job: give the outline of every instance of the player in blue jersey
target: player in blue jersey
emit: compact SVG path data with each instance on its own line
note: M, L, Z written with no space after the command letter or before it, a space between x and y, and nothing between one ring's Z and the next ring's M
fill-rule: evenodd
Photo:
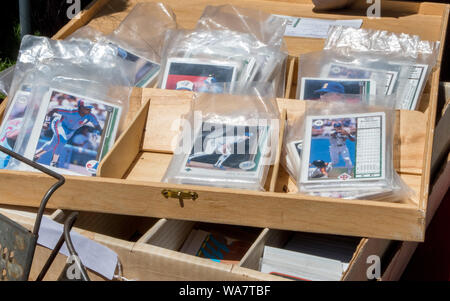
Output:
M52 139L43 145L36 153L33 160L36 161L43 155L48 152L52 152L52 159L49 166L57 167L59 158L66 144L77 130L85 125L92 124L94 128L94 132L98 135L103 131L96 117L91 113L92 105L86 103L82 100L78 100L77 104L77 108L73 109L57 108L51 110L47 115L44 124L44 128L48 128L49 124L53 133Z

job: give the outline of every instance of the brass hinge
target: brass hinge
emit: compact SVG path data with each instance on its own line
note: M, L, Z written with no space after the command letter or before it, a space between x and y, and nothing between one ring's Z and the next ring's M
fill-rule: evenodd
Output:
M198 198L198 194L195 192L185 191L171 190L167 189L163 189L162 192L161 192L164 197L168 199L169 197L171 198L175 198L179 199L180 205L180 207L184 208L184 199L190 199L195 200Z

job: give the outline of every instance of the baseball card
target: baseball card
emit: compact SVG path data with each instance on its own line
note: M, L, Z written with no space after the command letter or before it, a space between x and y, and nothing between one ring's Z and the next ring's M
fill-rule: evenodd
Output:
M136 64L136 73L134 85L142 88L146 87L154 81L160 70L160 65L156 63L138 56L129 51L122 48L118 46L118 51L117 55L123 59L130 61Z
M302 149L303 145L303 140L295 140L297 141L292 141L288 143L287 144L287 148L289 159L291 166L291 167L295 168L296 173L299 173L299 171L301 164Z
M7 111L3 120L2 126L0 128L0 145L12 151L13 151L19 134L21 130L27 107L30 105L31 99L31 87L26 85L22 85L20 89L16 93ZM1 152L0 153L0 169L6 168L9 162L10 158L9 156Z
M407 79L403 92L400 96L401 102L397 107L397 109L415 110L418 104L419 98L424 85L426 81L425 80L427 75L428 65L424 64L415 64L410 66L409 64L406 77Z
M306 120L306 128L301 168L301 183L307 183L330 182L380 180L385 179L385 146L386 142L385 129L385 112L369 113L327 116L308 116Z
M91 176L96 175L99 161L103 158L114 143L117 132L121 114L121 107L102 101L51 88L49 93L45 96L28 144L25 156L40 164L48 166L58 172L66 174Z
M391 95L393 91L398 75L398 71L384 70L374 69L358 67L342 64L331 63L327 67L326 76L333 78L361 79L370 79L377 80L384 79L384 95Z
M182 166L181 174L187 176L186 178L196 177L215 178L221 179L224 178L236 179L241 178L259 180L262 176L263 166L268 163L265 160L270 152L268 142L269 127L257 126L234 125L219 123L213 123L203 122L201 128L197 130L193 146L190 153L186 157Z
M238 64L234 62L217 61L186 58L168 58L163 77L162 87L163 89L184 90L207 93L227 93L232 92L237 73ZM231 83L228 85L221 85L215 83Z
M330 78L321 78L303 77L301 80L300 100L341 101L353 102L357 103L362 101L366 103L370 103L370 96L376 94L376 82L370 79L352 79Z

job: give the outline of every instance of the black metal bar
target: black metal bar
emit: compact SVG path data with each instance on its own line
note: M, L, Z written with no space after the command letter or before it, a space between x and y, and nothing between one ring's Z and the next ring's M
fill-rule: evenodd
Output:
M77 263L80 270L81 275L84 281L90 281L90 279L85 268L82 263L79 259L78 255L73 245L70 235L70 230L75 222L77 218L79 213L77 212L72 212L66 220L64 224L64 235L67 247L69 251L70 255Z
M50 267L60 250L63 245L65 240L65 236L64 233L62 233L55 247L50 255L41 271L36 280L37 281L42 281L48 271Z
M38 235L40 227L43 214L48 201L55 191L65 183L65 178L61 175L45 167L14 152L0 145L0 152L3 152L15 159L16 159L44 173L58 180L58 182L51 186L44 196L41 202L37 215L35 223L33 230L33 234Z
M21 34L21 38L28 34L31 34L31 7L30 0L19 0L19 8L20 22Z

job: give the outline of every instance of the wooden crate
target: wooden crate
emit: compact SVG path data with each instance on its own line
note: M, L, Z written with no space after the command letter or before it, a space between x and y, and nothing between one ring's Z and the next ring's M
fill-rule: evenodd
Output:
M431 77L423 95L419 111L398 111L396 143L394 163L397 170L408 185L416 191L418 198L400 203L391 203L362 200L346 200L305 196L295 193L295 186L281 167L278 175L274 174L272 179L276 184L273 192L261 192L186 185L171 185L159 182L171 157L170 141L176 132L161 136L161 131L187 108L190 93L153 89L135 90L131 102L131 115L137 114L123 135L118 140L114 149L101 163L100 178L67 177L67 184L50 200L49 207L142 216L221 223L267 228L403 240L422 241L424 237L429 186L431 151L435 119L440 59ZM382 5L385 17L378 19L365 18L366 7L357 5L343 12L346 18L364 18L363 28L382 29L417 34L423 39L444 41L450 6L440 4L392 2L385 1ZM33 196L42 193L51 183L51 179L40 174L11 171L0 171L0 203L27 206L38 206L38 200L33 200ZM86 23L106 33L114 29L138 1L98 0L77 20L73 20L57 34L55 38L63 38ZM298 1L294 2L250 0L245 2L231 1L214 1L215 5L227 3L262 9L268 12L287 15L336 19L343 18L342 13L314 13L310 1ZM165 1L174 11L181 26L188 28L193 26L206 5L211 2L194 0L187 6L179 1ZM302 38L286 38L289 52L292 57L323 48L323 40ZM196 201L186 200L184 208L180 208L178 200L164 198L160 192L164 189L197 191L199 197ZM289 119L303 110L305 102L280 98L279 103L282 108L286 108ZM288 95L295 90L295 60L292 60L288 71ZM84 196L77 195L81 188L85 191Z
M257 234L252 245L237 264L223 263L178 252L180 247L195 224L195 222L175 220L144 218L85 212L81 212L73 230L109 248L117 253L123 272L122 276L130 280L151 281L160 280L203 281L286 281L286 278L259 272L259 262L265 245L280 247L292 232L257 228L253 229ZM381 258L389 245L389 241L376 239L361 239L354 251L353 257L341 280L346 281L367 281L366 272L369 265L366 261L368 256L377 254ZM0 213L5 215L31 230L34 223L36 210L32 208L14 207L0 207ZM29 280L35 280L52 250L38 245L34 258ZM57 280L64 267L67 257L59 253L44 280ZM69 212L57 211L48 211L47 217L62 223ZM87 270L91 280L109 280L91 271ZM240 231L241 226L235 226L236 231Z

